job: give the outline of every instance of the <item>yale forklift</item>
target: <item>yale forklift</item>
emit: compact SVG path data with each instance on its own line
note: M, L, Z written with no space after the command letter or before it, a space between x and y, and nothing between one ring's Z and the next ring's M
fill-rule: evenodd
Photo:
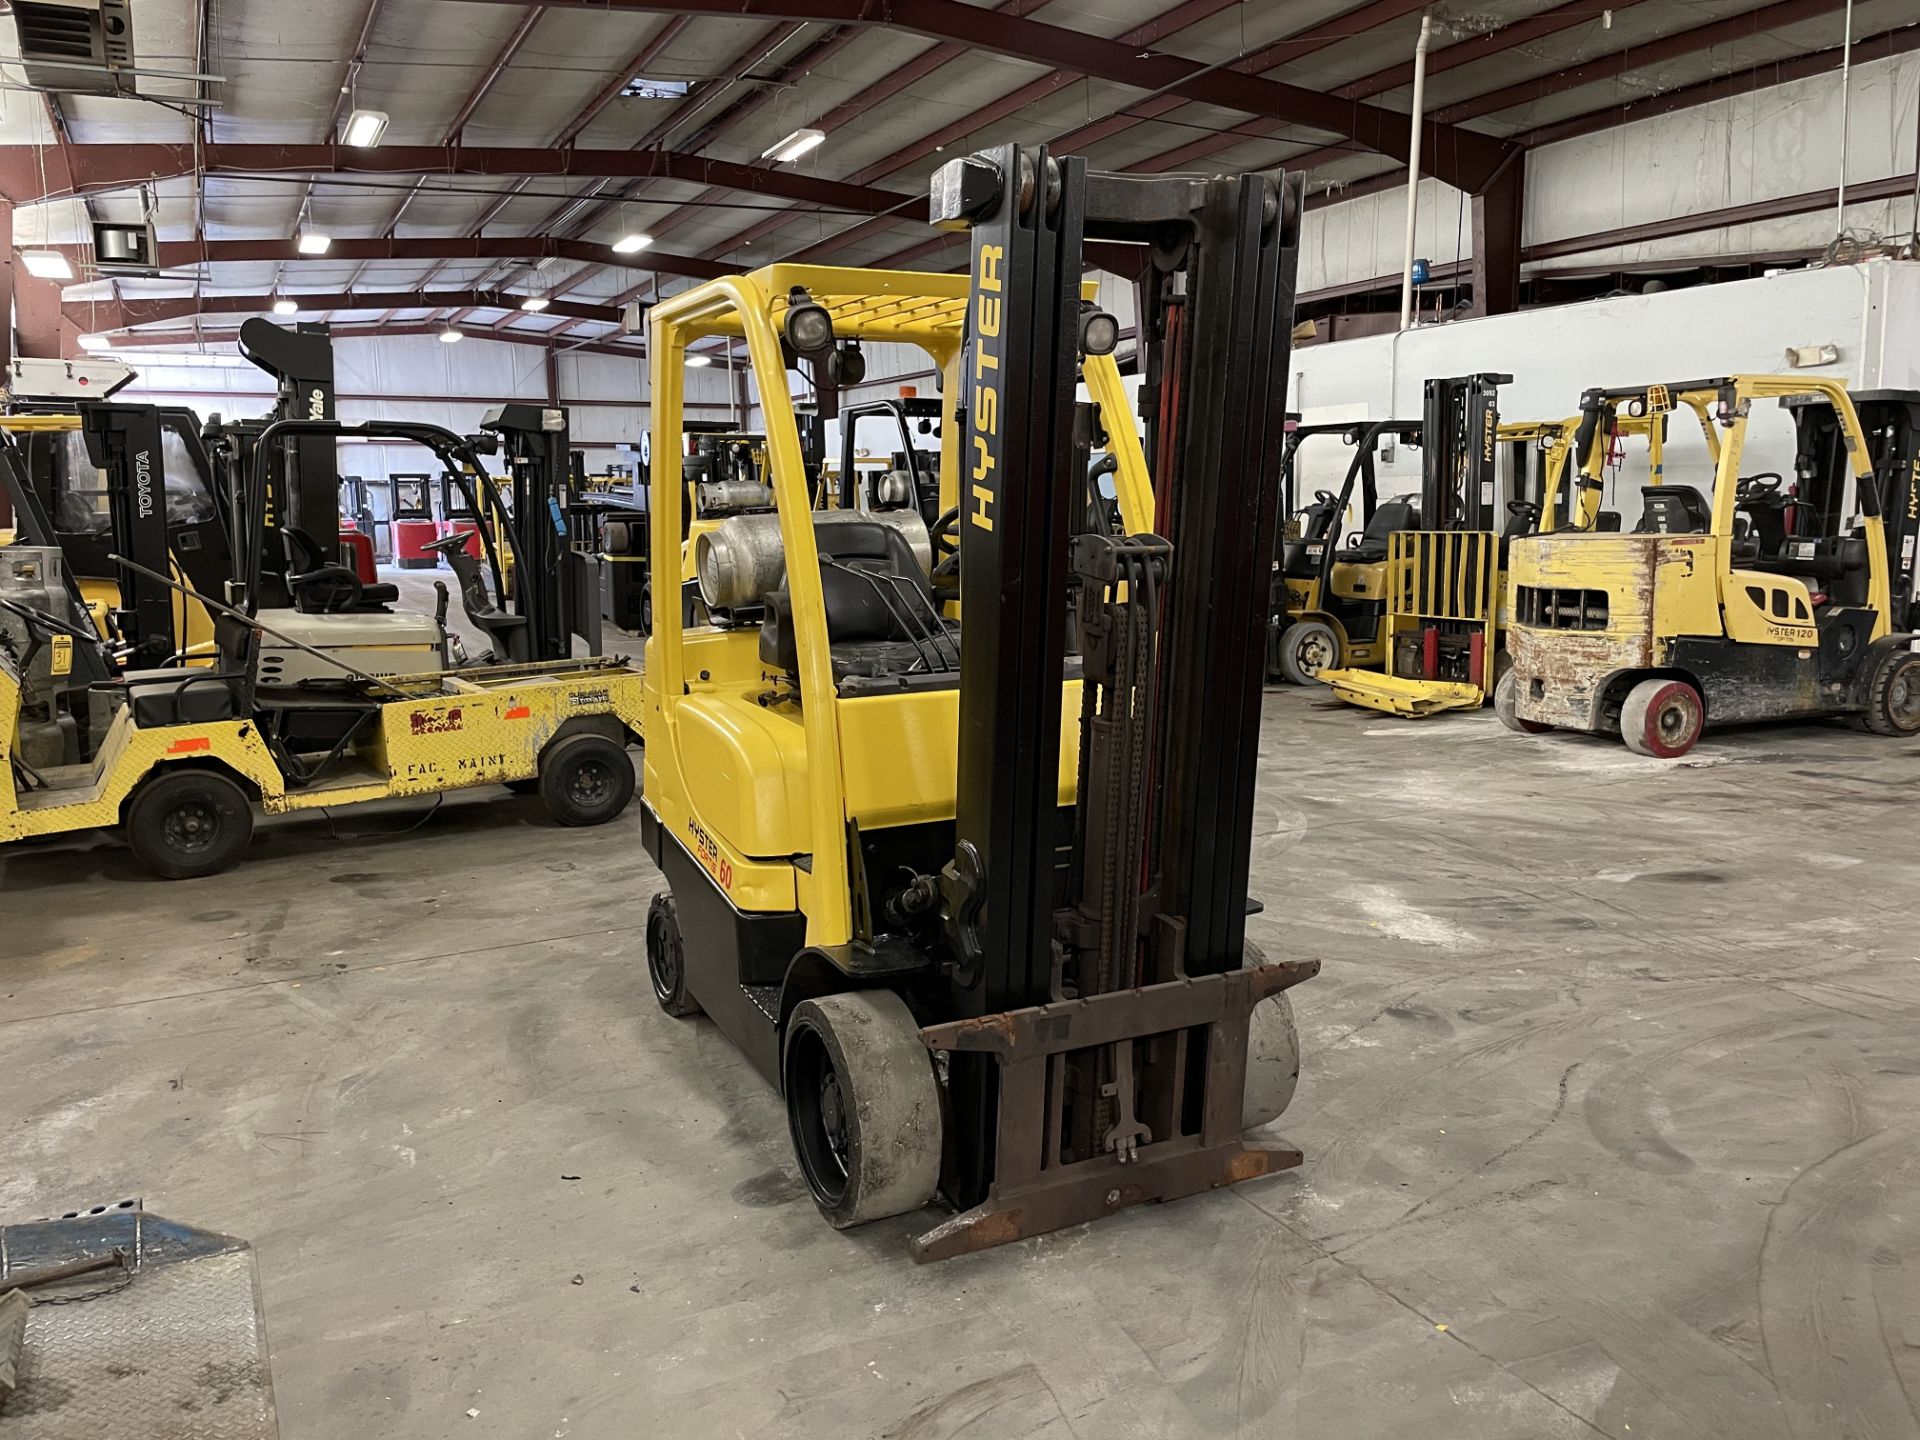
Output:
M491 784L536 789L557 822L572 825L600 824L621 812L635 788L627 746L638 740L643 702L638 671L600 660L522 663L380 676L273 629L259 605L271 454L278 442L346 435L427 444L450 465L480 467L463 438L429 425L283 420L261 429L237 513L250 518L240 568L223 600L197 596L215 617L217 657L209 668L120 669L103 657L101 643L64 600L58 549L21 545L0 551L0 842L98 828L118 830L148 869L165 878L190 878L222 871L237 860L253 834L253 802L275 814ZM305 652L316 673L294 676L262 664L267 642ZM61 734L83 724L103 734L89 758L75 761ZM126 570L170 586L180 583L127 557L115 557ZM0 466L21 463L14 443L0 438Z
M1619 736L1634 752L1668 759L1686 754L1708 724L1836 716L1884 736L1920 734L1920 655L1914 654L1914 549L1920 527L1920 392L1883 392L1855 397L1838 381L1815 376L1739 376L1590 391L1582 398L1582 461L1624 414L1654 422L1685 405L1724 431L1714 456L1711 500L1691 485L1668 483L1657 464L1633 533L1561 532L1513 542L1514 614L1508 640L1513 663L1496 696L1496 710L1508 728L1532 732L1556 727ZM1775 472L1741 475L1755 405L1777 400L1794 423L1795 458L1792 481Z
M1422 431L1419 421L1390 421L1294 425L1284 439L1282 532L1275 547L1268 626L1267 678L1303 685L1315 683L1322 670L1376 666L1380 657L1380 624L1385 611L1385 563L1391 534L1420 525L1418 510L1406 500L1378 501L1377 469L1382 445L1420 446ZM1337 437L1354 451L1337 491L1316 490L1309 504L1295 509L1294 490L1302 445L1322 437ZM1361 530L1343 537L1343 525L1358 488Z
M1292 1097L1299 1057L1285 990L1317 973L1317 961L1264 961L1245 936L1267 599L1297 252L1299 183L1274 173L1222 177L1090 175L1082 160L1013 144L949 163L932 180L934 222L970 235L968 276L779 265L686 289L649 312L656 453L679 431L686 345L704 335L743 335L765 404L777 527L773 554L728 546L736 604L701 628L663 617L648 646L643 841L669 883L648 914L647 961L657 1001L671 1015L706 1013L784 1097L795 1154L819 1210L839 1228L914 1211L941 1196L957 1212L912 1242L916 1260L941 1259L1298 1165L1299 1152L1242 1132L1274 1121ZM784 369L790 356L815 366L862 340L918 344L944 376L936 582L898 523L811 509ZM1119 329L1081 279L1087 238L1146 246L1140 317L1144 446L1112 355ZM1124 536L1092 525L1083 490L1093 449L1113 454ZM682 495L658 489L652 524L662 581L676 578ZM1149 487L1146 453L1164 457Z

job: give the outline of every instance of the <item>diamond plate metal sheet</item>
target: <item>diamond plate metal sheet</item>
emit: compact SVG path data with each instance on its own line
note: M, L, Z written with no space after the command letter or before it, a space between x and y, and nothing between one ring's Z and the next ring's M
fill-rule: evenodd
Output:
M252 1251L246 1242L143 1215L135 1201L61 1218L0 1228L0 1276L119 1250L133 1266L130 1274L113 1268L36 1289L27 1322L20 1388L0 1411L0 1435L10 1440L274 1440L278 1434Z

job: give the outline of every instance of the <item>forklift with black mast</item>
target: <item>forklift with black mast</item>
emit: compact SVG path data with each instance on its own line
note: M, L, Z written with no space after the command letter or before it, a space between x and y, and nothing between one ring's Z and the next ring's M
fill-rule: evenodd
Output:
M1011 144L948 163L932 179L933 223L970 234L969 278L782 265L697 286L654 307L650 332L657 428L675 423L686 343L706 333L744 333L768 403L777 495L800 496L782 356L830 353L839 326L917 323L946 377L942 501L932 548L958 561L956 605L886 526L779 511L780 588L766 594L756 651L735 631L661 626L649 644L644 843L670 881L647 920L648 967L658 1002L672 1016L706 1012L784 1094L794 1149L818 1209L838 1228L914 1211L941 1195L957 1212L912 1242L916 1261L948 1258L1297 1166L1300 1153L1261 1134L1293 1097L1299 1051L1286 990L1318 973L1317 960L1263 958L1246 936L1268 592L1297 260L1301 187L1281 173L1133 177L1089 173L1082 159ZM1139 247L1143 447L1111 362L1119 327L1082 290L1087 241ZM1084 498L1090 451L1105 444L1126 480L1160 455L1150 506L1123 536L1092 524ZM654 516L658 543L678 520L672 506ZM1074 399L1083 372L1095 404Z

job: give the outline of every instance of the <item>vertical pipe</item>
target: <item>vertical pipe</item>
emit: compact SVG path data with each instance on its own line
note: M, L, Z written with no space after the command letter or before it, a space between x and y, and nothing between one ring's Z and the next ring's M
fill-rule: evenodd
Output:
M1853 0L1846 0L1844 24L1843 55L1841 78L1841 126L1839 168L1835 223L1836 239L1845 232L1844 211L1846 200L1850 98L1850 76L1852 37Z
M1403 330L1410 327L1413 307L1413 268L1423 132L1423 117L1427 56L1431 33L1431 14L1424 11L1415 52L1411 114L1411 130L1399 328Z

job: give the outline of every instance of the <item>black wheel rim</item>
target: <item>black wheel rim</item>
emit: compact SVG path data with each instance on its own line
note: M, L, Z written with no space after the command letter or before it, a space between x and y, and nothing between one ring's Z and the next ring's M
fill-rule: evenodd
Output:
M678 935L663 916L657 914L650 920L647 950L651 979L657 998L664 1003L671 1003L679 997L683 974L683 960Z
M582 807L596 808L607 803L612 797L614 785L612 768L602 759L586 759L576 765L569 777L566 789L570 800Z
M1900 728L1910 730L1920 727L1920 685L1915 684L1914 666L1901 666L1890 679L1886 691L1886 708L1890 719Z
M848 1097L823 1039L808 1025L795 1030L789 1045L787 1076L789 1118L797 1155L812 1192L823 1205L836 1206L844 1199L848 1185L852 1139L851 1109Z
M167 812L161 829L169 851L183 855L199 855L212 849L218 842L222 825L218 808L204 801L186 800L173 805Z

